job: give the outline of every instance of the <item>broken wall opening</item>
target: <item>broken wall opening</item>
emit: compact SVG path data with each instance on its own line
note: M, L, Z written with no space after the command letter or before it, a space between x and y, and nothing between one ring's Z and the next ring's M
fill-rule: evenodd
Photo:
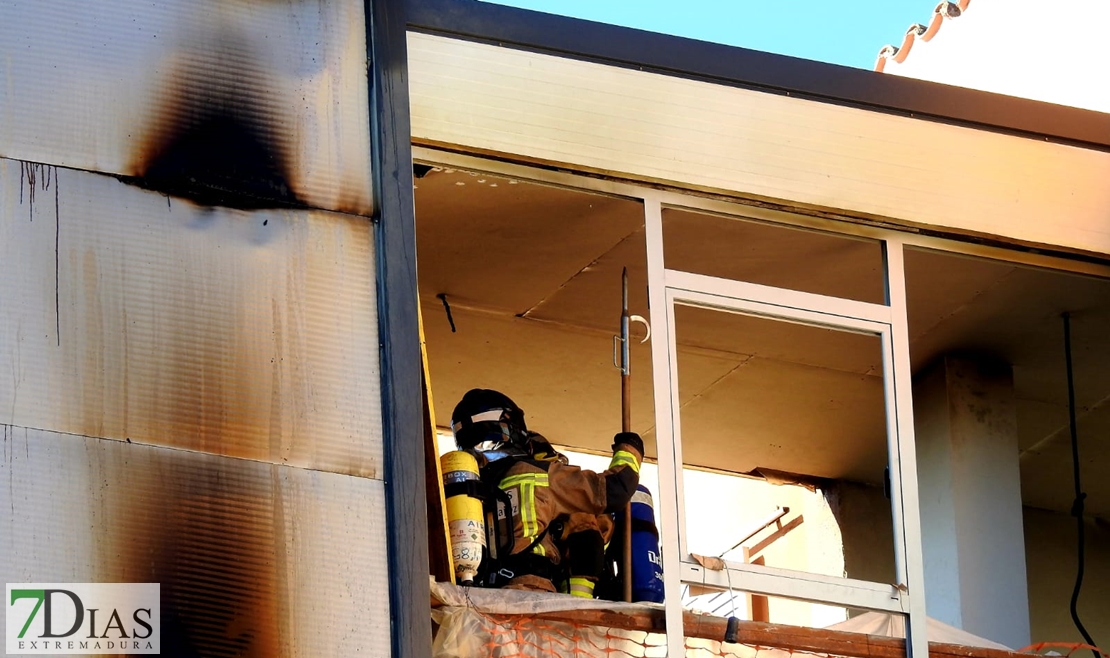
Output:
M450 423L454 407L469 389L495 389L510 397L524 412L528 429L541 434L561 450L571 447L612 457L613 436L622 430L621 372L614 364L614 335L620 332L623 270L627 270L630 314L646 314L646 263L643 207L639 201L566 189L478 171L430 166L418 169L415 185L419 289L434 422L439 454L455 449ZM632 340L631 429L644 437L647 455L654 455L651 356L640 331ZM446 541L432 522L431 549ZM428 499L434 515L441 492L430 488ZM432 572L442 579L451 569L433 561ZM433 485L440 479L429 462L428 479Z
M636 201L562 189L508 178L435 166L415 182L420 298L438 429L450 433L450 413L466 391L474 387L500 389L525 410L528 428L545 435L552 443L606 452L621 424L620 372L613 364L613 335L619 331L622 268L628 267L630 312L647 314L646 271L642 205ZM653 412L650 350L636 342L632 348L633 377L632 428L643 436L652 455Z
M506 392L526 411L528 426L571 453L575 464L603 471L613 434L620 426L620 391L611 338L618 328L621 268L629 268L630 312L647 315L647 263L643 205L640 201L551 186L479 171L430 164L419 166L415 192L421 306L440 453L450 449L450 414L463 392L477 386ZM816 463L765 458L755 442L743 451L728 450L729 438L738 436L734 414L705 413L696 432L684 438L691 458L685 461L686 499L712 512L687 526L696 539L690 550L737 544L741 534L752 534L732 552L779 568L806 569L811 555L821 555L821 573L846 575L833 490L838 478L855 478L863 486L882 487L885 442L881 376L876 401L874 375L882 361L877 352L848 377L871 391L870 439L878 445L858 448L863 436L851 440L854 467L818 465L849 449L815 450L813 440L791 448L795 457L815 453ZM663 213L667 264L729 278L751 278L763 284L874 302L883 296L881 249L875 241L855 240L667 208ZM737 364L720 371L722 355L737 356L737 345L712 345L731 336L728 326L692 324L678 330L681 368L703 395ZM843 363L842 346L818 346L797 333L801 326L755 331L749 325L732 332L748 339L749 358L756 353L783 379L782 367L822 372L829 369L783 352L797 346L812 359L815 350ZM655 409L651 344L639 344L640 327L633 325L632 429L644 437L648 455L641 479L659 496L655 475ZM774 413L753 396L784 386L765 380L745 390L714 389L725 396L729 412L741 407L765 426L775 422L795 425L791 440L804 438L798 422L823 423L806 400L782 400ZM770 621L817 626L844 619L844 608L783 599L766 613ZM784 515L753 533L740 533L779 508ZM894 582L890 556L882 582ZM732 499L723 510L718 496L727 490ZM893 550L887 510L887 545ZM775 442L762 435L764 447Z
M629 266L633 311L647 315L644 205L639 201L533 182L480 172L438 166L416 182L421 295L439 430L449 432L447 419L456 400L470 386L495 386L491 377L538 392L513 395L526 409L531 426L574 453L573 461L589 468L604 469L611 435L619 425L619 391L610 342L617 323L620 267ZM1074 316L1077 334L1099 335L1107 294L1105 280L906 246L905 256L912 368L917 374L949 350L979 350L995 358L1036 345L1027 363L1014 363L1019 432L1040 428L1048 441L1035 450L1021 449L1022 495L1026 497L1026 478L1063 481L1067 473L1040 470L1039 448L1058 452L1062 426L1028 409L1051 408L1057 422L1064 411L1059 399L1048 402L1019 392L1054 357L1042 338L1055 331L1064 306L1083 312ZM709 212L666 206L662 211L666 268L873 305L885 305L882 231L857 231L849 237ZM683 480L690 482L697 473L767 486L766 477L791 483L779 489L813 485L840 533L842 572L847 578L889 584L896 569L891 514L882 469L865 465L887 449L881 440L864 441L858 472L833 478L823 445L793 446L802 466L770 467L768 441L728 453L736 441L708 442L704 428L684 434ZM681 391L690 359L723 351L704 337L738 336L749 342L763 336L804 352L823 340L784 341L790 331L699 331L681 314L705 310L677 304L676 319L679 398L685 406L693 399ZM633 428L647 439L649 457L656 456L650 344L634 346ZM1077 347L1092 368L1079 376L1081 424L1097 430L1101 407L1097 385L1102 347L1080 337ZM721 413L705 415L711 420L733 417L744 402L757 414L772 415L768 403L751 404L766 388L783 390L785 385L754 385L747 394L729 395ZM818 405L798 401L780 407L805 411L783 421L790 425L819 418ZM734 529L715 522L706 535L723 546ZM851 359L853 349L835 346L825 351L826 360ZM544 283L547 292L520 296L530 277ZM800 355L770 351L772 359L809 366ZM706 507L715 506L720 487L710 486ZM835 398L848 399L851 388L831 386ZM445 295L457 330L452 331L440 293ZM723 423L722 436L737 436L735 424ZM756 459L757 467L740 465L735 455ZM747 346L746 350L767 356L768 345ZM589 248L600 230L609 244ZM839 443L839 457L851 453L851 441ZM503 197L490 196L503 188L524 191ZM743 596L767 596L735 584ZM1022 329L1033 319L1049 328ZM792 540L801 536L796 525L784 535ZM755 493L739 496L751 508ZM697 496L686 486L687 507ZM794 506L779 502L762 512ZM775 523L763 531L767 536L780 530ZM644 466L645 482L655 465ZM543 263L555 263L555 277ZM786 623L824 623L792 619ZM752 609L750 617L768 616ZM561 260L577 259L573 268ZM789 526L790 515L777 522Z
M910 353L913 366L920 477L922 484L926 576L930 583L929 615L1012 646L1037 641L1083 641L1070 616L1069 607L1077 571L1077 521L1071 514L1075 494L1068 410L1068 390L1062 314L1069 313L1081 482L1085 495L1086 572L1077 607L1082 622L1100 644L1110 635L1110 587L1104 575L1110 565L1097 540L1110 517L1110 484L1103 476L1110 458L1110 279L928 249L907 249L906 268ZM1020 638L1005 635L1024 628Z

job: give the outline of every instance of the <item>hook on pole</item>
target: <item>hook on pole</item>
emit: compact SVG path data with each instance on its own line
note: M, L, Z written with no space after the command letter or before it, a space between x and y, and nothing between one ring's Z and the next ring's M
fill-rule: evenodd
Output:
M632 322L637 322L641 323L645 327L646 333L645 337L640 341L641 344L646 342L650 339L651 335L651 328L649 322L643 317L639 315L631 315L628 319Z

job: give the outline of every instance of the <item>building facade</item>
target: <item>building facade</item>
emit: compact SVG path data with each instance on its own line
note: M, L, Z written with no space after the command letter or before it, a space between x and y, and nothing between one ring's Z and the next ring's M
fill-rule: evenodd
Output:
M620 405L610 375L613 274L629 268L632 306L651 323L651 341L635 347L634 422L658 468L657 505L667 592L666 628L681 628L683 588L738 589L769 600L906 614L912 653L926 652L926 614L1012 647L1060 630L1059 584L1068 576L1065 512L1072 505L1068 380L1073 380L1091 546L1083 605L1093 634L1105 634L1107 484L1097 476L1110 448L1098 432L1108 421L1110 277L1110 118L1092 112L461 0L305 0L268 4L216 0L200 5L8 4L0 18L4 86L0 92L0 214L4 278L0 394L4 433L0 511L9 529L0 557L5 582L161 582L164 644L184 654L426 655L431 642L428 576L443 566L433 438L462 390L479 385L512 390L532 424L563 446L603 451ZM820 492L814 505L783 519L781 542L840 534L836 556L817 542L797 544L788 563L732 557L717 571L699 562L744 535L740 515L696 500L687 471L725 472ZM1068 313L1073 373L1065 373L1063 314ZM696 523L723 528L703 544ZM669 634L670 654L682 653L682 634Z

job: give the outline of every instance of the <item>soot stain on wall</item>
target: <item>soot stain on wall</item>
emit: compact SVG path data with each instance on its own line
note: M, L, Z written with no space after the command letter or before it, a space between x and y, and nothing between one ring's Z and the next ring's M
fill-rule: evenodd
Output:
M289 629L282 622L288 618L288 605L282 593L286 588L278 557L285 547L279 540L280 498L272 467L208 456L189 455L132 444L114 446L121 454L136 450L135 466L126 477L124 487L104 485L100 495L112 523L102 525L96 545L103 577L126 582L158 582L161 587L161 654L175 658L218 657L256 657L286 655ZM115 461L114 469L124 462Z
M246 38L227 31L198 39L170 57L162 86L169 94L155 103L150 122L133 155L124 181L168 195L184 198L205 206L221 206L248 210L305 206L291 185L290 142L291 126L266 69L253 54Z

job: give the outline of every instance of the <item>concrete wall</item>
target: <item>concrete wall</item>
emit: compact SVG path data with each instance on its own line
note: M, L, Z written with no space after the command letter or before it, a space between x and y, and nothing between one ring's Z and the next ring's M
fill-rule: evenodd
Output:
M890 502L881 488L844 481L836 483L825 494L840 526L843 545L845 575L850 578L878 582L895 582L893 531Z
M1008 364L970 355L946 355L914 380L914 412L920 493L927 608L931 617L1008 646L1025 646L1029 636L1017 438L1012 372Z

